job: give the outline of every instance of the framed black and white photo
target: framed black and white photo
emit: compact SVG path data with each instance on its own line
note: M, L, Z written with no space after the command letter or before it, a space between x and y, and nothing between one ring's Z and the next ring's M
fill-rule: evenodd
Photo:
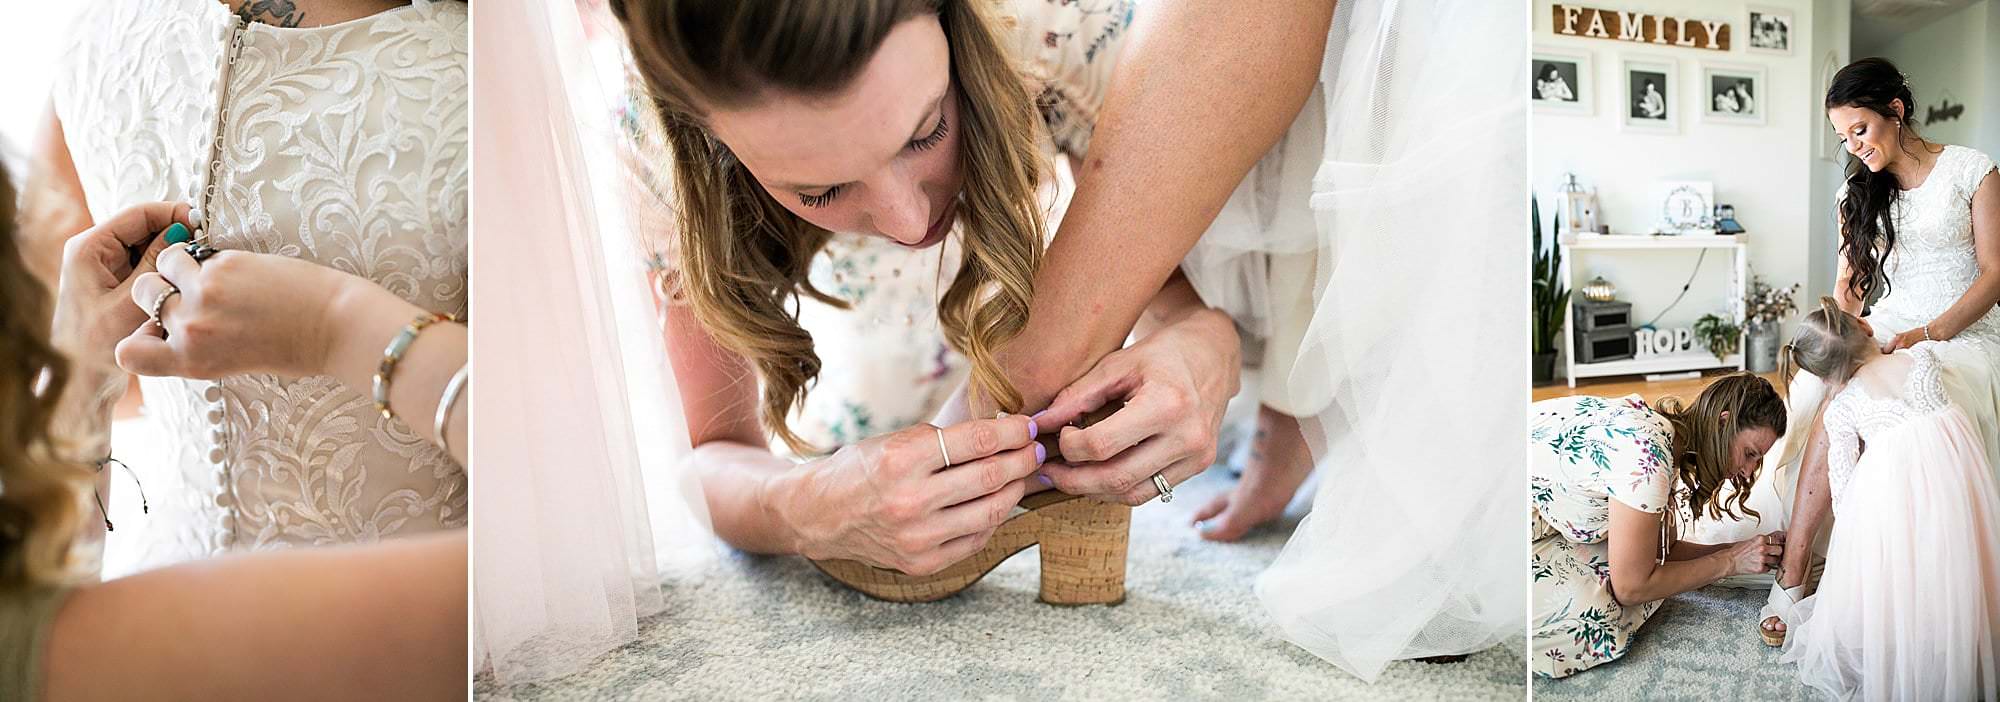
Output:
M1708 64L1704 64L1702 70L1703 107L1702 112L1704 122L1731 124L1762 125L1766 120L1765 70L1760 67Z
M1620 107L1621 123L1626 131L1666 133L1678 133L1677 111L1681 97L1677 85L1677 64L1673 59L1642 57L1626 57L1623 62L1622 78L1623 88L1623 102Z
M1538 112L1585 115L1594 114L1594 102L1591 85L1594 74L1589 51L1537 48L1531 56L1531 100Z
M1747 36L1746 46L1748 51L1789 55L1792 51L1793 13L1789 10L1752 5L1748 7Z

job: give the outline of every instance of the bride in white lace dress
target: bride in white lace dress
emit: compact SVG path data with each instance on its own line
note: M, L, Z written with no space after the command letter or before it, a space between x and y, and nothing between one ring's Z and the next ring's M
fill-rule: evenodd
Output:
M139 201L178 200L195 205L197 228L215 248L284 255L359 276L428 312L464 315L467 290L468 47L466 3L458 2L272 2L268 0L122 0L103 3L79 25L54 95L52 139L44 139L43 162L73 166L74 182L63 183L59 166L45 192L68 191L72 203L94 220ZM142 383L147 412L161 437L156 452L115 456L133 468L150 508L149 516L108 543L106 562L144 569L231 551L359 542L466 526L468 502L466 473L446 452L403 420L379 413L367 391L330 378L245 374L216 379L146 378Z
M1835 75L1826 97L1827 117L1852 157L1840 203L1842 256L1835 294L1841 311L1866 318L1884 353L1932 341L1945 394L1968 415L1988 457L2000 456L2000 288L2000 181L1992 158L1971 148L1927 142L1904 117L1915 103L1908 79L1886 60L1871 57L1851 64ZM1812 437L1784 452L1780 465L1799 459L1796 496L1791 501L1788 543L1812 544L1833 507L1818 412L1795 411L1788 436ZM1768 644L1781 643L1793 603L1806 594L1812 548L1788 549L1771 601L1759 618ZM1828 396L1821 380L1803 373L1792 383L1789 397L1794 408L1822 407Z
M1913 347L1885 354L1873 338L1868 324L1836 308L1831 298L1823 298L1823 307L1802 321L1787 360L1823 379L1832 395L1822 415L1828 438L1828 478L1834 512L1841 518L1833 530L1826 569L1817 592L1796 605L1782 661L1796 664L1801 681L1835 699L1994 699L2000 688L2000 518L2000 494L1985 445L1967 411L1947 394L1937 341L1920 341Z

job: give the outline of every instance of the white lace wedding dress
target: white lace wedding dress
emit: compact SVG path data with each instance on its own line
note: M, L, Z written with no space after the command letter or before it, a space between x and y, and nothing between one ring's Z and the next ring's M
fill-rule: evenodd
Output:
M241 22L216 0L116 0L81 22L54 94L55 106L93 218L102 219L137 202L165 200L200 202L220 110L225 107L219 178L208 221L214 246L297 257L365 277L427 310L463 314L467 297L468 57L467 5L419 0L413 5L326 27L290 29ZM134 468L151 504L147 519L121 522L106 544L106 562L124 568L149 568L235 550L357 542L466 525L468 504L466 473L445 453L401 421L381 418L366 388L347 388L328 377L287 378L247 374L211 381L159 378L142 382L147 412L162 438L155 453L116 456ZM228 38L241 25L241 55L220 86Z
M2000 493L1980 436L1964 410L1947 398L1936 342L1926 342L1875 363L1906 363L1901 383L1852 381L1828 405L1823 418L1829 442L1828 476L1837 523L1832 535L1825 572L1816 593L1797 604L1782 661L1797 664L1801 680L1832 698L1877 700L1994 699L2000 692L2000 555Z
M1971 200L1982 179L1996 168L1993 158L1969 147L1946 145L1926 180L1917 187L1903 192L1891 211L1898 237L1894 249L1881 268L1891 287L1873 306L1868 316L1879 342L1934 320L1968 291L1980 273L1974 251ZM1689 537L1703 543L1724 543L1783 528L1789 524L1799 461L1806 434L1817 420L1815 409L1825 395L1818 378L1802 372L1792 381L1788 395L1791 413L1782 448L1770 451L1748 503L1764 517L1760 520L1699 520ZM2000 308L1992 309L1971 326L1932 348L1941 363L1941 382L1952 401L1964 409L1984 443L1987 457L2000 457ZM1762 586L1771 576L1763 575L1739 579L1736 584Z

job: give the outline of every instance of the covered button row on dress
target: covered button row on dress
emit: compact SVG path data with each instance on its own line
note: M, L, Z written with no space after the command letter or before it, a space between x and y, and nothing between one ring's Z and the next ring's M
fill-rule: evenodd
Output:
M206 414L209 424L209 447L207 458L214 467L214 484L218 490L213 502L222 512L217 522L219 528L214 536L212 547L218 552L230 551L235 545L237 522L237 507L230 481L229 469L225 464L225 445L228 434L225 427L226 408L220 382L210 380L202 392L202 397L210 406Z

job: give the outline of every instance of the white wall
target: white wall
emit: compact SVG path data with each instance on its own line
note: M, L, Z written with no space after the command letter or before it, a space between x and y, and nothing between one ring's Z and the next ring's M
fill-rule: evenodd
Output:
M2000 153L2000 113L1994 110L2000 77L2000 34L1993 33L2000 21L1992 0L1982 0L1876 46L1856 46L1856 57L1879 56L1892 60L1909 78L1919 104L1918 118L1948 95L1953 103L1968 105L1962 118L1921 126L1921 133L1930 140L1973 147L1989 154Z
M61 51L67 46L72 22L89 3L81 2L8 2L4 22L0 22L0 66L6 66L7 99L0 101L0 158L10 167L18 168L48 108L50 82L61 61Z
M1595 114L1588 117L1535 112L1531 128L1531 183L1542 200L1545 218L1554 210L1552 194L1562 173L1576 172L1585 186L1598 189L1602 217L1615 233L1643 233L1653 228L1656 183L1663 180L1713 181L1717 203L1734 205L1740 223L1747 229L1752 268L1773 284L1807 283L1813 218L1813 130L1823 124L1820 87L1814 79L1819 4L1834 3L1845 18L1846 0L1766 0L1756 4L1794 11L1793 50L1789 56L1749 52L1746 3L1727 0L1697 0L1588 3L1609 10L1657 12L1678 18L1722 20L1730 23L1732 49L1726 52L1555 35L1552 0L1535 0L1533 45L1591 53L1593 61ZM1620 288L1620 299L1632 302L1637 321L1649 320L1673 299L1695 265L1695 252L1593 254L1574 262L1580 281L1601 274ZM1673 58L1677 63L1679 133L1672 136L1622 132L1619 117L1623 106L1622 57ZM1761 67L1766 71L1764 126L1745 126L1703 123L1697 99L1703 63ZM1730 261L1711 253L1687 298L1658 324L1664 327L1687 326L1703 314L1728 311Z
M1809 128L1815 153L1810 165L1811 179L1808 217L1808 275L1801 307L1810 311L1809 302L1832 292L1837 271L1839 235L1836 199L1844 181L1844 158L1838 150L1838 142L1832 138L1830 125L1820 116ZM1849 48L1852 31L1851 0L1814 0L1815 23L1811 47L1814 93L1811 97L1817 111L1823 105L1824 91L1834 72L1856 58Z

